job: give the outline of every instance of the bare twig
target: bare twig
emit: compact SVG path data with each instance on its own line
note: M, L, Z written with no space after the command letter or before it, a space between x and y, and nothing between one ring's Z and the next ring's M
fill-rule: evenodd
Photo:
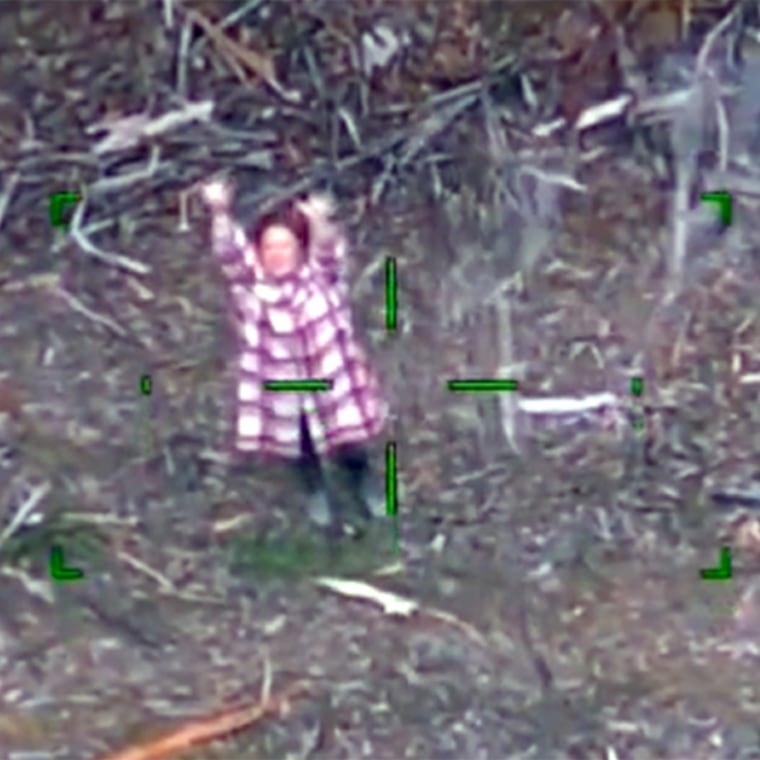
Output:
M14 192L20 178L20 172L15 172L10 175L0 196L0 230L2 227L3 223L13 192Z
M730 24L733 20L740 8L741 4L737 2L717 25L706 35L699 52L697 56L696 65L698 73L705 73L707 62L717 39Z
M187 69L190 45L192 37L192 22L187 18L180 33L179 47L177 61L177 69L176 90L180 97L186 98L188 89L187 84Z
M620 402L614 394L609 392L602 392L580 397L519 398L517 402L520 410L527 414L536 415L577 415L606 408L616 408Z
M90 185L89 190L90 195L94 195L107 194L116 191L122 191L131 185L154 176L159 166L159 162L160 150L159 146L152 146L148 164L144 169L140 169L130 173L114 177L106 177L96 181Z
M81 314L92 321L100 324L108 328L120 336L123 337L127 335L127 331L114 321L108 317L98 314L87 307L83 304L63 287L59 285L54 288L54 292L62 297L73 310Z
M87 135L102 131L108 131L108 136L99 141L91 150L95 155L131 148L144 138L157 136L196 120L207 121L211 116L214 106L213 101L203 101L196 103L187 103L182 108L173 110L153 119L144 114L131 115L111 122L100 122L86 128Z
M174 6L174 0L163 0L162 7L163 5L163 16L164 24L167 29L173 29L174 14L173 16Z
M255 724L267 716L273 714L285 714L290 708L290 701L310 693L310 682L300 681L290 685L280 693L263 702L230 709L210 718L201 718L191 721L177 729L153 741L105 756L102 760L160 760L184 753L191 749L204 745Z
M49 492L51 487L49 482L44 482L33 489L24 503L19 508L10 522L0 534L0 547L2 547L15 532L19 527L23 525L29 515Z
M235 62L241 64L257 76L261 77L280 97L291 103L301 103L300 92L286 90L277 79L272 61L268 56L256 52L232 40L204 16L195 10L186 10L187 17L197 24L212 41L220 52L229 63Z
M72 218L70 228L70 235L82 250L97 259L139 275L150 274L151 268L143 263L118 254L110 253L100 249L90 242L81 226L87 199L83 199L77 206Z
M174 592L177 590L174 583L159 572L132 555L124 551L118 551L117 556L132 567L155 580L163 590Z
M4 567L0 569L0 575L17 580L22 584L29 593L51 604L54 604L55 599L49 583L43 582L32 577L21 569L13 567Z

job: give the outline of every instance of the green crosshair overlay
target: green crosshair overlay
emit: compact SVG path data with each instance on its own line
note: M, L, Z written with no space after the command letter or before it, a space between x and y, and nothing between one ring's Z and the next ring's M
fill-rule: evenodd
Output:
M68 226L67 222L63 218L63 211L64 207L77 204L80 200L79 194L74 192L58 192L50 195L49 200L49 214L50 222L53 227L60 227L64 228Z

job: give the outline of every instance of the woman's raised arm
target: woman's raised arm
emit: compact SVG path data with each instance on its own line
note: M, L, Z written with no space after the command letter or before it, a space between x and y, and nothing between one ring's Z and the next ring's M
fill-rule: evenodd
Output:
M232 216L230 210L232 193L228 185L220 181L213 181L202 186L201 193L204 201L212 212L211 229L211 245L213 254L220 264L224 275L230 285L249 285L253 282L254 274L251 258L253 254L252 246L242 227Z

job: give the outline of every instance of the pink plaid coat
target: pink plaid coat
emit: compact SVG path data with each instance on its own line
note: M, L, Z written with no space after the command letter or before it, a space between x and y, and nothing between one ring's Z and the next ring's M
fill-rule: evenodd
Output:
M304 411L317 451L325 454L344 444L365 442L381 433L388 411L380 393L378 380L353 334L345 273L346 239L336 228L331 241L312 244L305 263L292 275L280 280L266 279L252 245L241 228L230 216L218 215L212 224L212 249L226 279L239 339L235 447L238 452L253 452L294 458L300 454L300 414ZM280 392L264 389L266 380L329 380L330 390L310 392Z

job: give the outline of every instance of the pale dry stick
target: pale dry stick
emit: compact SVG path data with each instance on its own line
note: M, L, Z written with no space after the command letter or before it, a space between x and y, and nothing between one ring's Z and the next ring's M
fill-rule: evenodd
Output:
M510 302L506 294L502 299L496 302L495 307L497 312L498 342L500 357L499 373L504 375L511 374L514 365L513 344L513 337ZM516 407L515 398L512 393L503 393L498 396L501 409L501 416L502 428L511 448L517 454L521 453L516 432Z
M180 34L179 47L177 61L177 71L175 88L180 97L186 98L188 89L187 78L187 70L190 44L192 37L192 23L190 19L186 19L182 27Z
M163 10L163 18L164 24L167 29L172 29L174 21L174 0L163 0L162 4Z
M197 102L188 102L181 108L169 111L155 118L151 118L144 114L136 114L109 122L99 122L84 129L87 135L106 130L109 134L90 149L97 155L130 148L146 137L155 137L195 121L208 121L213 113L214 105L212 100Z
M248 0L250 1L241 7L227 15L219 24L219 29L223 30L233 25L250 13L257 9L257 7L267 0Z
M127 187L143 180L152 178L155 174L160 164L160 150L159 146L152 146L148 164L145 168L136 170L127 174L111 177L107 177L96 181L89 186L88 190L90 195L107 194L116 191L122 191Z
M127 331L114 321L108 317L99 314L90 309L59 284L53 288L53 292L62 297L65 301L73 310L94 322L103 325L122 337L127 336Z
M139 261L117 254L106 252L92 244L86 236L81 226L87 199L83 199L77 206L71 221L69 232L72 238L79 246L86 253L97 259L119 268L125 269L133 274L146 275L151 272L151 267Z
M173 582L165 576L137 558L130 554L124 551L119 551L116 556L121 559L130 566L146 575L156 581L164 591L176 592L177 588Z
M339 578L321 577L314 580L315 584L347 597L370 601L382 607L384 614L406 618L416 613L434 618L455 626L463 630L479 644L485 647L487 643L484 637L475 627L451 613L435 608L423 607L415 600L390 592L385 591L365 582Z
M142 521L137 517L121 517L114 515L85 512L68 511L61 516L63 520L72 522L99 525L114 525L128 527L138 527Z
M725 106L722 101L718 98L715 103L716 111L716 121L718 129L719 149L719 171L724 174L727 170L729 157L730 133L729 123Z
M10 175L0 196L0 230L2 227L4 220L13 192L14 192L20 178L20 172L15 172Z
M208 121L212 116L215 104L212 100L197 102L188 102L180 109L170 111L148 122L141 133L147 137L154 137L176 129L188 123L195 121Z
M264 649L263 656L263 673L260 698L261 703L266 702L270 699L272 682L272 665L265 647Z
M222 599L214 597L182 591L169 579L156 570L127 552L119 551L117 556L132 567L155 580L158 584L161 593L172 597L189 601L206 603L219 604L223 603Z
M4 545L16 531L25 522L29 515L39 504L42 500L50 491L51 485L47 481L33 488L27 499L19 508L9 523L0 535L0 548Z
M188 221L188 197L194 191L190 190L179 191L179 220L177 230L180 233L188 232L191 229Z
M254 51L234 41L198 11L188 9L184 11L188 18L198 25L212 41L223 56L240 77L239 65L233 66L233 63L242 65L269 85L272 90L284 100L293 104L300 104L302 100L299 91L288 91L280 83L277 78L272 60L269 56ZM248 84L244 74L241 79L244 84Z
M716 40L730 24L739 10L741 4L737 3L711 31L706 35L696 59L696 66L697 72L705 73L708 59Z
M676 185L673 200L673 209L672 213L673 229L670 255L668 259L669 263L669 276L665 299L667 303L680 289L686 252L688 233L689 196L693 179L691 167L687 165L685 161L679 160L676 165Z
M617 408L620 404L619 398L610 392L601 392L579 397L518 398L518 407L522 412L532 415L577 415L600 410L604 408Z
M633 95L627 93L588 107L579 114L574 124L574 128L580 131L585 130L624 115L634 101Z
M51 604L55 601L54 595L49 584L38 580L29 576L29 574L17 568L11 567L2 567L0 570L0 576L11 578L19 581L29 593Z

